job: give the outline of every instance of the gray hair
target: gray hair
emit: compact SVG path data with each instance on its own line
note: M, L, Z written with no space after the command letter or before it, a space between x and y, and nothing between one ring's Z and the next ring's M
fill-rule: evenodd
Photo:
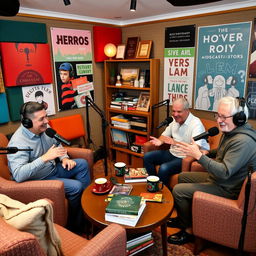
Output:
M245 100L245 104L244 109L241 105L240 107L240 99L229 96L221 98L218 102L218 108L219 106L219 105L224 104L229 105L230 109L230 113L232 116L241 111L245 111L244 112L246 116L246 121L248 120L249 116L249 110L247 106L247 105Z
M185 98L181 97L176 99L173 101L173 105L175 103L181 103L183 105L183 109L188 110L189 110L189 103Z

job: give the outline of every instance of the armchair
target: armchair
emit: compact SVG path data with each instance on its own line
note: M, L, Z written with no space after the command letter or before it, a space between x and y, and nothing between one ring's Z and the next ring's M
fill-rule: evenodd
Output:
M55 223L55 227L60 237L63 251L63 255L68 256L76 256L80 255L95 256L122 256L126 255L126 233L124 228L119 225L115 224L110 225L93 238L90 241L71 232L59 225ZM46 256L45 252L41 248L37 239L34 235L26 232L21 232L5 222L1 216L0 218L0 255L32 256Z
M241 223L244 206L246 178L243 185L237 200L233 200L197 191L193 195L192 214L193 232L195 236L210 241L232 248L237 249L241 230ZM244 244L244 251L256 253L256 209L255 205L256 199L256 172L254 172L251 177L251 188L249 201L247 221ZM195 255L199 254L198 248L194 248L196 249ZM195 245L198 245L197 241Z
M187 157L182 160L182 165L181 172L198 171L204 171L204 168L193 158L191 157ZM144 153L146 153L155 150L165 150L169 149L169 145L165 144L164 144L159 147L155 146L151 143L148 141L143 145ZM218 135L213 137L209 137L208 141L210 145L210 149L214 149L218 146L221 135L222 134L218 134ZM202 122L206 130L207 130L212 127L217 126L217 123L214 121L205 119L201 119ZM170 176L169 184L172 189L178 182L178 174L173 174L175 175Z
M65 195L63 182L56 180L49 180L28 181L20 183L15 182L11 178L11 174L8 167L8 163L6 155L0 153L0 193L4 194L10 197L23 202L28 203L39 199L46 198L50 199L53 203L54 215L54 222L65 227L67 219L67 200L65 199ZM73 158L83 158L87 160L90 168L91 178L93 178L92 168L93 164L93 153L90 149L76 148L68 148L68 154ZM8 143L8 139L4 134L0 133L0 147L7 147Z

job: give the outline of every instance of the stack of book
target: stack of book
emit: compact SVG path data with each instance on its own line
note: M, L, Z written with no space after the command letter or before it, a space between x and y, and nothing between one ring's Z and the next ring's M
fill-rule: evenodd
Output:
M154 243L153 237L152 236L152 232L150 232L146 233L133 235L128 235L128 239L126 249L127 247L127 255L131 256L136 254L145 249L153 245Z
M133 116L130 119L130 124L132 129L143 131L147 131L147 119L143 117Z
M145 168L128 168L128 172L124 175L124 179L125 183L129 183L142 182L146 182L147 180L148 174Z
M105 220L108 221L135 227L144 210L146 206L146 204L144 200L143 201L141 196L128 195L116 194L117 195L113 195L113 197L109 203L108 204L105 211Z
M115 108L125 110L136 110L138 99L138 97L132 96L121 96L120 98L120 95L113 94L112 97L112 101L110 103L110 108Z
M126 129L130 129L131 127L129 120L130 119L125 118L124 116L120 114L121 115L112 116L111 118L111 122L113 125L113 126Z

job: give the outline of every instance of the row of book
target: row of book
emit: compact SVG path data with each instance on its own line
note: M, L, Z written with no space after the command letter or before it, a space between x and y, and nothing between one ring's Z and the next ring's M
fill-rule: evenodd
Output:
M144 131L147 131L147 119L143 117L133 116L125 116L121 114L114 116L111 117L111 124L116 127L127 129L132 129Z
M116 97L112 95L112 101L110 103L110 108L114 108L119 109L132 111L130 110L136 110L138 101L139 98L134 96L130 96Z

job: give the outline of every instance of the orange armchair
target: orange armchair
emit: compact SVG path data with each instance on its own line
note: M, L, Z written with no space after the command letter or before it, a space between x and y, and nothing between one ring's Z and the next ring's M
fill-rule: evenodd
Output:
M61 244L63 255L68 256L126 256L126 233L124 228L119 225L115 224L110 225L90 240L88 240L75 234L71 232L59 225L55 224L55 227L59 235L61 240ZM36 237L32 234L25 232L21 232L5 222L1 216L0 218L0 255L30 256L46 256L46 254L41 247Z
M10 171L9 171L7 159L6 155L0 153L0 193L4 194L10 197L23 202L28 203L39 199L46 198L50 199L53 203L54 215L54 222L65 227L67 219L67 202L65 198L64 186L63 182L57 180L29 181L18 183L12 180ZM93 153L90 149L76 148L68 148L68 154L73 158L83 158L87 160L89 164L91 176L91 179L93 179L92 167L93 165ZM0 147L7 147L8 143L8 139L4 134L0 133Z
M241 230L241 223L244 207L245 191L245 187L247 180L245 180L237 200L233 200L197 191L193 195L192 214L193 232L195 236L210 241L229 247L236 249L238 248L239 239ZM249 200L248 213L244 245L244 251L251 252L256 252L256 209L255 205L256 199L256 172L253 172L251 179L251 188ZM198 248L196 248L195 255L199 254Z

